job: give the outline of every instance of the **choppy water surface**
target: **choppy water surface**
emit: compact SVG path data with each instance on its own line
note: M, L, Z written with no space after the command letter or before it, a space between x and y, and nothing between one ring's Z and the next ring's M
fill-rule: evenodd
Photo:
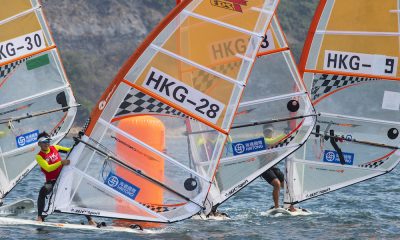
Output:
M93 231L54 229L49 229L45 231L37 231L36 227L9 225L0 226L0 239L89 239L224 239L360 239L400 239L400 177L398 168L392 172L383 176L304 202L300 206L313 211L314 215L299 217L268 217L261 214L273 205L271 195L272 187L262 180L258 179L222 205L220 209L231 216L233 220L221 221L188 220L169 225L164 229L145 234L121 233L104 233ZM25 197L36 200L39 190L45 180L37 166L6 198L6 203ZM84 220L82 216L65 215L60 215L48 217L49 221L78 223ZM31 213L19 217L35 219L36 213Z

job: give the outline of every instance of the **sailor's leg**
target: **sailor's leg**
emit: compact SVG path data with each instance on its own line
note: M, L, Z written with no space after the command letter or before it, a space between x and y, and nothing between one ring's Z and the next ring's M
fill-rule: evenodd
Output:
M271 184L273 187L273 195L272 193L273 197L274 205L275 208L279 208L279 199L281 184L278 178L275 178L271 183Z
M85 216L87 220L89 225L92 225L96 226L97 224L92 218L90 215L85 215Z
M39 221L43 221L44 220L42 214L44 210L45 204L45 198L47 194L47 191L45 186L42 186L42 187L39 192L38 201L37 199L38 212L38 216L37 220Z
M37 220L40 221L44 221L43 213L45 206L45 199L48 194L52 191L54 184L50 182L46 182L44 186L40 189L38 198L37 202L38 208L38 216Z

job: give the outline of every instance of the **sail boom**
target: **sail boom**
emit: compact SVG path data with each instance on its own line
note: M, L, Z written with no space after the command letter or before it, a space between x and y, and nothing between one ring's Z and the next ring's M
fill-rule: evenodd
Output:
M349 115L333 114L332 113L320 112L321 116L331 117L332 118L345 119L352 120L369 123L374 123L388 125L400 125L400 122L391 121L375 119L363 117L357 117Z
M0 124L9 123L9 122L18 121L25 119L34 117L39 116L56 112L61 111L67 110L74 107L78 107L81 105L76 105L74 106L70 106L54 109L47 111L40 112L29 114L23 116L15 117L7 119L0 119Z
M307 92L295 92L297 93L292 93L278 96L262 99L261 99L240 103L239 107L245 107L249 106L254 105L275 101L292 98L295 97L302 96L307 94Z

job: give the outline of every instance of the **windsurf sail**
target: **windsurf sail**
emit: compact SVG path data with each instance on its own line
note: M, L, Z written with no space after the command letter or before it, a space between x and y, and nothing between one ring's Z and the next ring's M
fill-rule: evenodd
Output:
M124 65L97 105L83 135L69 157L72 165L64 169L60 177L53 205L53 211L154 222L173 222L190 217L203 209L206 196L208 192L245 85L261 42L278 3L278 0L235 1L231 0L208 1L188 0L181 3L162 21ZM205 139L213 139L206 147L198 144Z
M39 151L36 143L38 134L44 130L51 135L54 143L59 142L69 131L76 113L76 103L66 76L55 44L52 38L40 5L38 1L23 0L15 1L0 0L0 19L0 159L0 200L36 165L35 154Z
M261 44L253 70L245 90L243 98L236 113L235 119L218 168L215 179L207 199L207 205L206 214L250 183L268 169L276 164L301 146L309 136L314 126L316 118L313 107L306 91L294 60L276 16L275 15Z
M399 136L400 118L400 75L398 61L400 52L399 45L399 2L395 0L376 1L370 0L324 0L319 4L306 41L299 68L303 74L306 85L310 91L312 100L317 112L321 114L312 135L302 150L297 151L294 158L287 161L288 178L285 203L297 203L389 172L398 164L400 156L399 150L400 140Z

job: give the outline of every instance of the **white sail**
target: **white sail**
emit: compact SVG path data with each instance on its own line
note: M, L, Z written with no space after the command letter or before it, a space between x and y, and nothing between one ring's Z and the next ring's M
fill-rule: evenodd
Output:
M259 47L277 5L278 0L236 1L187 0L178 5L150 35L126 63L102 97L92 115L85 133L70 155L71 166L63 169L57 188L53 211L155 222L173 222L187 218L199 212L203 207L236 110ZM204 138L214 140L206 148L197 144ZM241 41L240 45L224 44L228 41Z
M36 165L35 156L39 149L36 144L38 134L43 131L51 134L55 144L59 142L70 129L76 113L76 103L62 65L55 45L44 17L40 4L36 1L23 0L15 1L0 0L0 19L0 159L0 200Z
M255 64L243 97L238 109L230 135L230 139L226 145L217 172L215 180L207 200L207 204L214 208L232 196L259 176L268 169L276 164L301 146L309 136L315 124L315 113L300 76L283 33L276 16L272 21L259 51L257 60ZM269 140L263 133L263 129L266 125L273 128L274 132Z
M317 112L321 114L312 135L302 150L297 151L294 157L287 162L288 180L285 203L297 203L389 172L398 164L400 157L399 149L400 141L399 135L400 123L400 76L398 60L400 54L399 37L399 3L395 0L376 1L368 0L325 0L320 2L306 42L299 69L303 72L306 85L310 91L312 100Z

